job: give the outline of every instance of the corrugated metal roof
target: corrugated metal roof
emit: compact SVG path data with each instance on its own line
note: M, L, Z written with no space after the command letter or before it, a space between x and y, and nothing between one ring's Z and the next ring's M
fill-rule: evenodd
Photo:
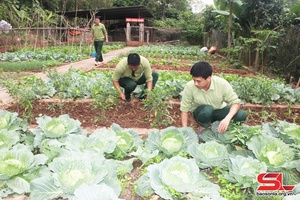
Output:
M154 18L153 14L148 11L146 7L142 6L130 6L128 7L120 7L112 8L94 9L99 12L97 12L96 16L101 16L100 20L112 20L116 19L135 18ZM59 14L70 17L89 18L91 18L91 12L94 10L81 10L77 11L68 11L64 13L62 12L57 13Z

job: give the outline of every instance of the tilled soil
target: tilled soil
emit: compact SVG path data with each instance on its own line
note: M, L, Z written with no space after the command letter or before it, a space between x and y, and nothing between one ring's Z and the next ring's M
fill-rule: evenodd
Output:
M227 74L237 74L238 76L245 77L253 77L257 74L255 73L249 69L242 69L224 68L216 67L216 65L212 65L213 69L213 73L216 74L220 73ZM189 72L192 66L191 64L185 64L181 66L172 65L172 64L165 65L157 64L153 64L155 65L151 65L151 69L154 70L178 71L185 72ZM115 68L116 64L108 64L98 67L98 69L113 69ZM96 69L97 71L97 68L95 68Z
M32 115L30 119L30 123L36 125L35 118L43 115L47 115L53 117L57 117L62 114L68 114L71 118L79 120L82 124L82 127L91 130L103 127L110 127L112 123L117 123L123 128L144 128L148 129L155 128L163 129L172 126L180 127L181 125L179 100L171 102L171 108L168 108L168 116L164 116L164 119L157 119L155 113L149 109L146 109L141 101L134 99L129 103L119 101L116 106L113 107L106 110L93 107L92 100L69 100L62 102L54 99L53 101L45 100L35 101L33 105ZM264 122L268 122L278 120L284 120L295 123L300 124L300 107L294 106L296 107L281 106L265 107L260 105L246 104L241 108L249 114L244 124L253 125L259 125ZM20 106L14 104L6 108L6 110L20 113L18 117L26 117L26 113L24 113L24 109ZM192 116L190 114L189 119L189 124L197 130L197 125ZM172 123L167 123L167 119L172 119Z

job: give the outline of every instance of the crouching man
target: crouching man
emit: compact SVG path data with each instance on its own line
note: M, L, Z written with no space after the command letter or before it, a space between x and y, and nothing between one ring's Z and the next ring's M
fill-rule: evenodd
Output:
M232 119L235 122L241 122L245 121L246 117L246 113L242 110L240 110L240 100L230 84L224 79L216 76L212 76L212 67L209 63L205 62L196 62L192 67L190 71L193 80L187 83L184 89L182 98L180 106L181 114L182 127L188 126L188 112L192 113L194 118L199 125L198 135L201 134L202 130L206 128L215 121L220 121L218 129L218 133L224 133L227 129Z

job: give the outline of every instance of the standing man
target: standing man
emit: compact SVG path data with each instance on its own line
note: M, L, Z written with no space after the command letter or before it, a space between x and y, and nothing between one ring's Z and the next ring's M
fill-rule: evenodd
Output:
M105 42L108 43L108 37L106 28L105 28L104 24L100 23L100 18L95 16L94 23L92 26L92 42L94 42L94 46L96 51L95 65L97 66L98 65L103 64L102 47L104 42L104 38L105 38Z
M130 102L131 98L131 94L135 89L137 85L146 84L145 87L149 92L154 88L156 83L158 79L158 73L152 71L149 62L145 57L141 56L136 53L130 53L127 57L123 58L117 65L112 77L113 84L116 89L119 93L120 98L126 102ZM139 98L143 99L147 98L143 90ZM124 87L125 92L122 91L121 87Z
M184 89L180 107L182 124L183 127L187 126L188 120L188 112L192 112L194 118L200 126L199 129L198 135L201 134L201 131L209 126L212 122L216 121L220 121L218 129L218 133L224 133L227 129L231 120L235 122L241 122L245 121L246 117L246 113L240 109L240 100L237 95L233 90L232 86L224 79L216 76L212 76L212 67L209 63L205 62L197 62L191 67L190 73L192 76L193 80L187 83Z

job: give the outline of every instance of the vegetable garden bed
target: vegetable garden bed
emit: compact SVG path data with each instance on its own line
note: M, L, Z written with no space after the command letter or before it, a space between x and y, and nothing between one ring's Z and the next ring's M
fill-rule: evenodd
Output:
M181 127L181 123L179 106L179 100L174 100L170 101L170 108L168 109L169 115L172 119L172 122L166 124L160 123L158 127L153 126L156 120L154 114L150 112L143 106L142 102L137 99L135 99L130 103L119 101L117 105L103 112L93 106L94 100L90 99L86 100L63 100L62 102L58 98L54 99L50 99L38 100L34 102L31 122L35 125L35 118L42 114L43 114L53 117L57 117L62 114L68 114L73 118L81 121L83 128L94 129L101 127L109 127L112 123L116 123L125 128L145 128L149 129L154 128L158 128L162 129L171 126ZM278 120L285 120L292 123L300 124L300 106L277 105L265 106L254 104L246 104L241 107L246 111L248 115L245 124L252 125L259 125L265 122L270 122ZM22 118L22 113L26 113L23 108L16 105L13 105L5 109L14 112L19 112ZM197 124L191 115L189 117L191 126L197 131ZM26 114L24 116L26 119Z
M48 196L54 199L87 200L96 200L100 196L110 195L128 200L157 199L199 199L203 198L218 199L282 199L283 195L267 197L257 197L255 191L258 186L256 176L261 172L271 171L282 172L285 185L296 185L295 193L299 193L300 139L300 118L299 95L296 90L278 80L273 80L259 76L249 70L229 69L219 66L220 60L199 53L196 48L156 47L142 47L135 51L149 58L154 69L159 71L159 80L153 92L148 95L148 99L141 101L134 97L130 103L120 102L111 82L110 77L118 59L108 63L105 70L96 69L88 72L77 70L70 70L64 74L59 74L54 71L47 71L49 79L45 81L34 77L22 77L19 82L11 81L3 83L18 103L5 107L6 111L17 112L9 115L5 110L0 112L0 160L0 194L29 194L33 200ZM215 73L229 81L244 102L243 108L248 114L246 122L241 125L231 124L227 132L221 135L216 132L217 122L201 135L199 144L196 133L198 126L190 115L190 128L181 128L179 101L183 87L191 78L188 72L192 63L198 59L206 60L213 64ZM33 163L22 163L17 155L23 155L19 150L28 154ZM147 129L146 134L139 132L139 128ZM16 117L18 112L20 118L28 120L29 124ZM7 167L13 169L2 175ZM85 199L88 194L96 198ZM100 165L107 168L99 170Z

